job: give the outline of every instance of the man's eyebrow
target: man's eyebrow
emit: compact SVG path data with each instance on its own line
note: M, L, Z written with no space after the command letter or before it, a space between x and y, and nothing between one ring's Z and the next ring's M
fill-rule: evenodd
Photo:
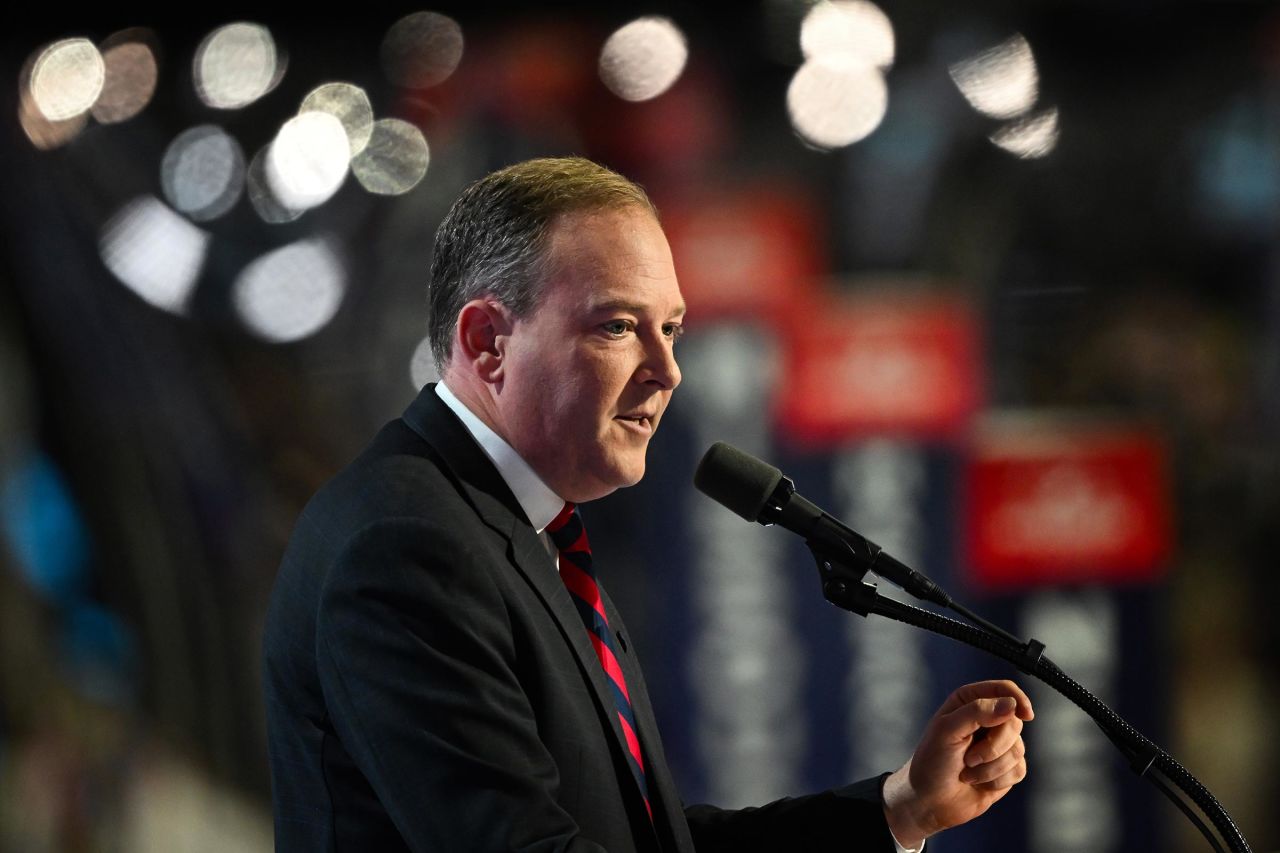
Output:
M622 311L640 314L647 311L649 307L624 299L611 299L591 304L588 309L593 313L602 313L614 311ZM669 316L673 318L682 317L686 312L686 307L682 302L672 310Z

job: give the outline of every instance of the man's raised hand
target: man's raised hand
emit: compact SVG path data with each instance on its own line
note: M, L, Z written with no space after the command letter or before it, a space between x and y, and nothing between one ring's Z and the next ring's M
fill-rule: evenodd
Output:
M918 847L923 839L939 831L969 821L983 813L1026 776L1027 769L1022 731L1024 723L1035 716L1028 696L1015 684L1007 679L970 683L953 692L931 719L911 759L886 780L883 794L889 827L900 843L910 848Z

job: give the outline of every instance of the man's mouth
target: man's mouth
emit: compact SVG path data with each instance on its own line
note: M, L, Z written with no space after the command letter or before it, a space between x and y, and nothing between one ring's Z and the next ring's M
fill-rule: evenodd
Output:
M644 435L651 435L654 428L653 416L638 414L631 415L618 415L614 419L623 423L627 428Z

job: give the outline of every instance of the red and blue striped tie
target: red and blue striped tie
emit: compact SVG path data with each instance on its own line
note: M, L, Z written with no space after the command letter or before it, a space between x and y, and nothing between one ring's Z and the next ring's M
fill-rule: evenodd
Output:
M619 720L626 742L630 766L638 784L651 820L653 816L646 783L643 758L636 730L636 724L624 676L618 658L615 638L610 630L593 568L591 551L583 524L572 502L567 504L546 529L560 554L560 574L587 629L589 638L611 686Z

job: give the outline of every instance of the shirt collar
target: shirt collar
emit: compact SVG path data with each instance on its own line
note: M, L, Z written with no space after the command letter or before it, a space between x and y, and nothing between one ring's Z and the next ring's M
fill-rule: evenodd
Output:
M509 444L478 417L441 382L435 385L435 393L456 414L490 460L514 495L536 532L541 533L563 509L565 501L551 490Z

